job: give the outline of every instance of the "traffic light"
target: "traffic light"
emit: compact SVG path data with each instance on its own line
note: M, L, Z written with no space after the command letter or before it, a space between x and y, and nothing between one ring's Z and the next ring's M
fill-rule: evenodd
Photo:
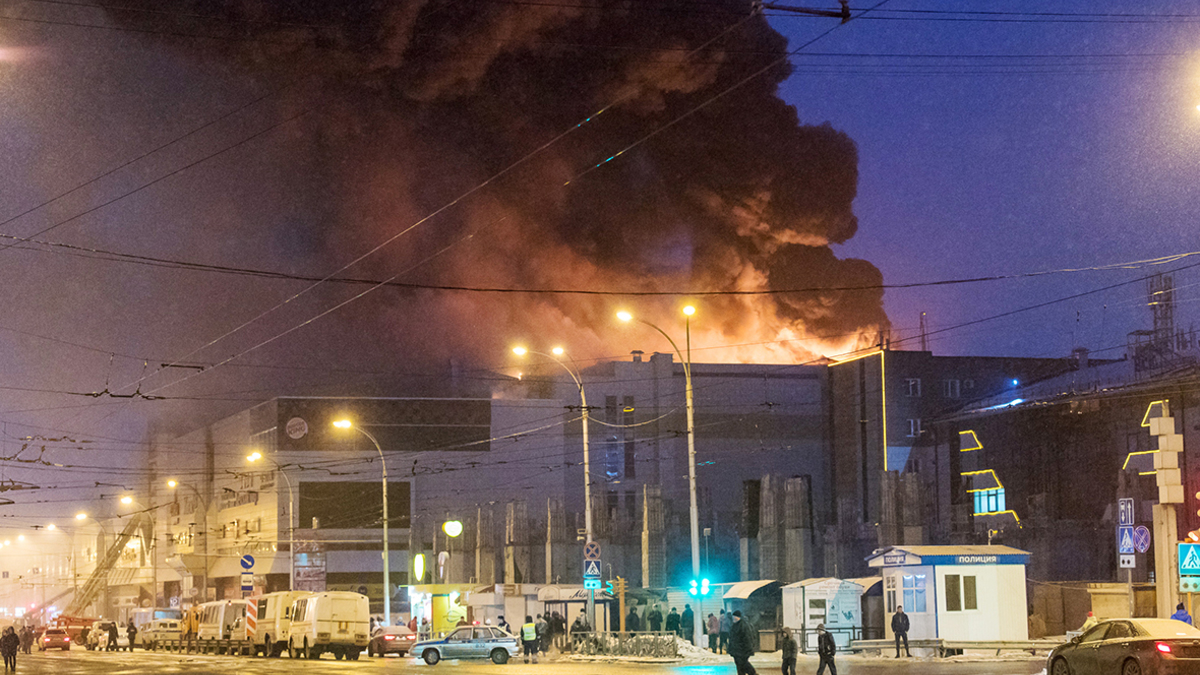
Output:
M709 579L705 578L698 581L693 579L690 583L690 587L689 591L692 596L705 596L709 594L710 590L710 584Z

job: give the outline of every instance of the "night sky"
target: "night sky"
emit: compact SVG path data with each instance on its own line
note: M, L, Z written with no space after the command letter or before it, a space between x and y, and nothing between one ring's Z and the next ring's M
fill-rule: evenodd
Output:
M10 457L29 434L56 438L51 455L87 467L128 465L151 429L179 432L279 393L374 393L383 379L421 390L453 360L471 373L513 369L507 348L518 340L543 349L560 340L584 361L668 348L654 333L616 327L612 312L624 307L681 331L678 302L690 298L700 309L692 327L697 360L793 363L864 347L890 326L892 339L911 338L923 310L933 331L1143 276L1154 267L880 292L879 285L1083 268L1195 251L1200 151L1200 14L1167 2L971 3L980 14L952 13L962 3L891 1L849 22L768 12L748 19L743 1L667 2L628 15L591 0L565 3L477 2L344 3L128 2L121 11L54 2L5 2L0 15L0 234L39 241L0 240L0 314L0 448ZM1080 345L1119 358L1127 332L1149 326L1140 283L933 336L937 354L1063 356ZM606 291L773 290L868 286L867 290L685 298L476 293L316 281L330 276L448 286ZM95 478L95 469L59 470L9 464L3 476L71 490L14 495L50 517L72 513L75 490L102 481L136 488L137 470ZM1199 274L1177 274L1180 324L1191 323ZM778 56L823 35L792 57L790 75ZM174 399L87 397L103 391ZM300 278L263 278L248 269ZM121 490L91 487L90 497Z

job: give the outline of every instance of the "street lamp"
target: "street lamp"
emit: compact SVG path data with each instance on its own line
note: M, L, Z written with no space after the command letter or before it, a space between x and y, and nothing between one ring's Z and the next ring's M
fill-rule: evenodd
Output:
M288 489L288 519L289 563L289 590L294 590L295 574L295 557L294 540L295 522L294 495L292 485L288 476L276 460L267 458L274 466L277 473L283 477ZM255 451L246 457L248 462L253 463L265 457L260 453Z
M372 442L380 457L382 468L383 548L383 565L384 625L390 626L390 605L391 595L389 570L388 497L388 479L386 463L382 450L376 438L370 433L359 426L354 425L349 419L333 421L333 426L340 429L352 429L362 434Z
M208 545L207 520L209 504L196 488L188 483L183 483L185 487L189 488L196 497L197 505L193 512L200 511L201 515L199 526L199 532L203 542L202 560L204 561L204 574L202 578L202 585L200 589L195 589L194 580L192 588L202 593L201 602L205 600L207 584L208 562ZM167 484L170 489L175 489L181 484L173 479L168 479ZM191 547L194 553L194 540Z
M530 350L522 346L513 347L514 354L521 356L531 353L546 357L564 369L571 377L579 390L582 412L582 436L585 504L585 532L586 542L593 542L593 529L590 466L589 429L589 410L586 400L585 390L580 373L568 366L558 358L565 354L565 350L561 347L554 347L549 354ZM588 621L590 625L595 626L594 602L595 592L589 589L586 611Z
M685 395L687 426L691 551L693 579L700 578L700 563L699 534L696 475L693 385L691 369L690 340L690 320L697 310L689 304L682 309L685 319L686 353L681 352L674 340L658 326L639 318L635 320L652 328L665 337L683 362L685 379ZM703 619L694 622L693 644L700 644ZM628 323L636 318L628 311L619 311L616 316L622 321Z
M149 553L152 576L152 588L153 606L158 608L158 595L157 550L155 529L157 524L157 513L153 508L149 509L134 500L132 496L127 495L120 498L120 503L124 505L136 505L146 511L151 519L150 535L149 542L142 542L146 545L143 548L144 552Z
M459 536L463 530L463 525L461 521L455 520L443 522L442 530L447 536L447 546L449 554L448 565L446 571L446 575L445 583L451 583L451 575L452 565L455 561L453 553L453 540Z

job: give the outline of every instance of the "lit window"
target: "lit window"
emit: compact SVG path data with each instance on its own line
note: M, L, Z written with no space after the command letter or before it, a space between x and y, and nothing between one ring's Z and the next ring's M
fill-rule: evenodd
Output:
M1004 487L995 489L974 491L974 507L975 515L981 515L1006 511L1006 500Z
M926 612L926 575L922 574L916 575L907 575L903 576L903 605L909 613L922 613Z

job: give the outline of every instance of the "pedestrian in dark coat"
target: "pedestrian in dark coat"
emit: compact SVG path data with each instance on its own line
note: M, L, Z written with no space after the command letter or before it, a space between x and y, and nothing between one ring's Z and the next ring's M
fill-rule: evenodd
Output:
M108 635L108 641L106 651L115 651L119 649L118 640L118 629L115 622L109 624L107 629Z
M680 627L683 637L693 644L695 644L695 637L694 630L695 626L694 619L694 613L689 604L685 604L685 609L681 616Z
M891 623L891 627L895 635L896 647L896 658L900 658L900 645L902 639L904 644L905 656L912 657L909 651L908 638L908 633L910 626L909 620L902 607L898 605L896 614L894 614Z
M15 672L16 664L16 658L20 645L21 641L14 628L10 626L4 630L3 634L0 638L0 653L3 657L6 672L10 670Z
M722 609L720 615L720 649L728 654L728 644L730 635L732 628L732 613L728 612Z
M733 612L733 622L728 649L728 653L735 661L737 675L756 675L756 671L749 661L754 652L754 642L748 624L743 620L741 611L737 610Z
M837 670L834 660L834 656L836 652L836 645L831 634L826 631L823 623L819 623L817 627L818 633L818 642L817 642L819 661L819 667L816 675L822 675L827 665L830 671L830 675L837 675Z
M655 605L646 615L646 619L648 626L648 630L655 632L659 632L662 630L663 616L659 606Z
M127 625L127 636L129 640L129 651L132 652L137 639L138 630L135 624L131 620Z
M680 621L680 616L677 611L677 608L672 607L665 621L665 630L679 635Z
M785 629L781 629L779 633L782 656L782 675L796 675L795 667L798 649L797 643L791 632Z
M625 621L625 627L627 632L637 632L641 630L640 622L640 618L637 613L636 608L631 607Z

